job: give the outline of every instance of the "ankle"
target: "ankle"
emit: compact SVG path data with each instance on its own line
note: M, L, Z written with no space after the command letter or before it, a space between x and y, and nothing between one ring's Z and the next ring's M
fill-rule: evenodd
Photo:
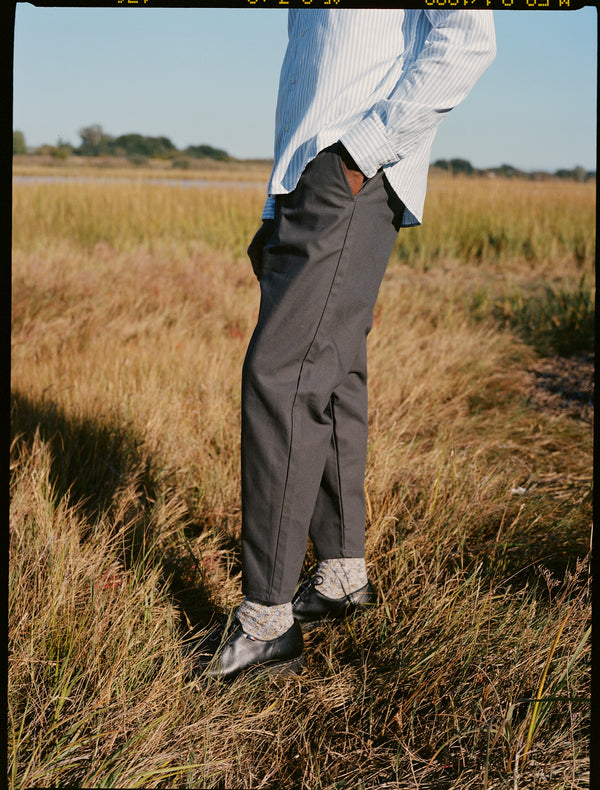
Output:
M248 635L263 641L268 641L280 637L291 628L294 622L291 602L283 604L267 605L256 603L245 598L235 614L242 625L243 629Z
M364 558L333 558L319 561L316 573L317 581L315 587L322 595L332 599L339 599L365 586L368 580Z

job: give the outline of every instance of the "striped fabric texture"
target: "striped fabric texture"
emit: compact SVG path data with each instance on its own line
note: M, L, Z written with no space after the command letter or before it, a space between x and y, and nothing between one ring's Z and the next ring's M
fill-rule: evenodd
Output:
M268 189L269 194L262 217L274 218L274 195L293 191L306 164L325 148L340 139L365 175L370 178L381 167L406 208L402 225L421 224L432 141L445 114L462 101L495 57L496 47L492 12L479 10L450 11L397 9L289 9L288 14L288 44L281 72L276 114L274 165Z

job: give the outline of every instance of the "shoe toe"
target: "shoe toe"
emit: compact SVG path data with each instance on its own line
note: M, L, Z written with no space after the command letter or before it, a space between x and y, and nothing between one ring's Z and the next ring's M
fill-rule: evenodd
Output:
M216 635L211 639L198 645L196 652L192 657L194 674L225 680L231 680L242 674L255 674L262 671L275 672L300 672L303 661L303 642L301 628L297 622L283 635L273 640L263 641L249 636L243 629L239 621L234 619L226 632L221 631L220 639L216 642Z

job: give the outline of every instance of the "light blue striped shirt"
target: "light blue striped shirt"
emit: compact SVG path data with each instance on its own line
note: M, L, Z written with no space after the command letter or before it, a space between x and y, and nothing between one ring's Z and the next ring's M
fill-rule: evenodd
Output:
M438 126L448 111L460 103L495 57L496 47L492 11L468 10L333 9L289 9L288 14L288 44L281 71L276 117L274 161L263 218L274 218L275 195L293 191L306 164L327 146L341 140L363 173L370 178L382 166L389 181L405 206L402 225L421 224L431 147Z

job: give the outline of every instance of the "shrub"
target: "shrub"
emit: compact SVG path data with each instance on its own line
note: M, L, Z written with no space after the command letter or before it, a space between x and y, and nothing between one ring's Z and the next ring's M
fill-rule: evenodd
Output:
M131 164L135 166L143 166L147 165L149 161L148 157L138 154L132 154L127 157L127 161Z
M172 167L175 168L188 170L191 166L191 162L190 157L180 156L172 159Z
M27 148L24 135L22 131L18 130L13 130L13 155L19 155L27 153Z

